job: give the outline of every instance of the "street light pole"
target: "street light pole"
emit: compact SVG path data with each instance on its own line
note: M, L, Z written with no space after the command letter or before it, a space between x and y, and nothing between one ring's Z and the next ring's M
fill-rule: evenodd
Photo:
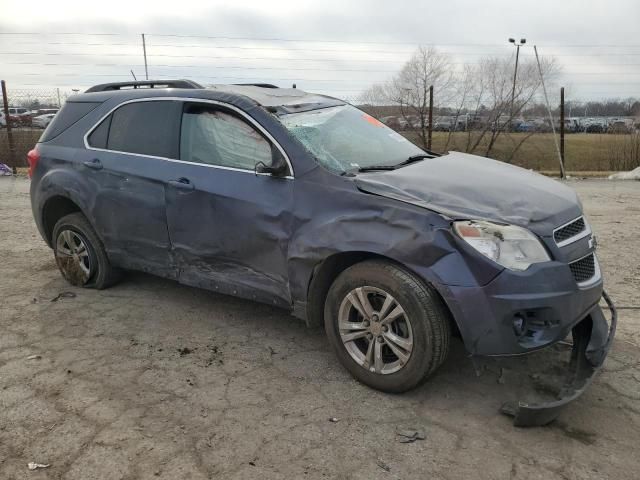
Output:
M516 85L518 64L519 58L519 51L520 47L526 43L526 38L521 38L518 44L514 38L509 38L508 41L516 46L516 53L514 73L513 80L511 101L510 118L509 123L511 124L513 119L514 113L515 91Z

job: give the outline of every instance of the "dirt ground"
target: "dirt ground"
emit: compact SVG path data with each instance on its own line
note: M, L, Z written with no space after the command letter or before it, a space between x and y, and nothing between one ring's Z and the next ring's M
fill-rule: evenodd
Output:
M519 382L509 370L474 367L456 338L448 361L431 380L417 390L401 395L383 394L356 383L336 361L321 330L313 330L281 310L188 287L143 274L129 274L122 283L104 292L71 288L59 275L52 254L40 237L31 217L27 179L0 178L0 479L175 479L324 478L361 479L458 478L623 479L640 478L640 310L620 310L618 334L605 367L589 390L548 427L518 430L497 410ZM640 182L571 181L580 194L599 241L599 254L610 294L619 306L640 306ZM426 438L412 443L399 443L398 429L423 429ZM27 462L51 465L31 472ZM76 294L51 301L64 291Z

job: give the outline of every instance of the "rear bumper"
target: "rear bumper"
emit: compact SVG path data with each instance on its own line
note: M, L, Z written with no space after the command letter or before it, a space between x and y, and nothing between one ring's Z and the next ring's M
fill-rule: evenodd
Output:
M590 312L588 316L573 328L573 344L571 356L571 360L566 382L554 401L532 404L525 401L506 403L501 408L502 413L513 417L515 426L524 427L545 425L556 419L564 407L576 399L588 388L605 359L610 349L615 334L617 321L617 313L615 307L607 294L603 291L603 297L607 303L611 318L608 326L601 308L597 306Z

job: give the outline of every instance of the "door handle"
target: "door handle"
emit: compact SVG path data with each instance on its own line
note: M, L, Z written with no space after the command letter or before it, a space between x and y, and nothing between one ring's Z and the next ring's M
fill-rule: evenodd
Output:
M91 169L98 170L102 170L103 166L100 160L96 158L94 160L88 161L83 162L84 166L85 166Z
M179 189L186 190L194 190L194 184L188 179L184 177L174 180L169 180L168 183L172 186Z

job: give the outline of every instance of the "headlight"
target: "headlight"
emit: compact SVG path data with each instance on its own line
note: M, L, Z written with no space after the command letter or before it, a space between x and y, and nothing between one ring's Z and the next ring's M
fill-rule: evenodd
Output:
M501 225L485 221L458 221L453 224L455 232L465 241L480 253L504 267L514 270L526 270L531 264L549 261L550 257L544 247L535 235L525 228L509 225Z

